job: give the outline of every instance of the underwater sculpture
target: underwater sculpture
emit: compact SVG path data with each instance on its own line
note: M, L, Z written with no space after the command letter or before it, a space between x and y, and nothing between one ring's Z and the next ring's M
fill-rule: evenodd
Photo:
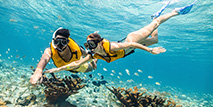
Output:
M160 107L164 106L162 107L183 107L180 105L176 105L176 104L173 99L172 101L168 100L167 99L167 104L164 104L166 100L166 97L165 99L159 98L156 97L158 96L145 95L145 96L143 95L147 92L145 91L142 93L138 92L138 89L135 85L134 90L133 92L132 88L127 89L127 90L123 88L116 88L112 86L113 89L111 89L108 87L107 87L117 98L123 105L125 107L148 107L146 106L156 107L160 106ZM126 93L123 93L124 92Z
M65 103L67 107L67 103L69 106L76 106L74 105L73 105L65 101L70 95L78 93L78 90L83 88L85 85L86 84L80 85L82 81L82 79L80 78L72 79L69 75L69 77L66 76L65 78L61 79L57 78L54 74L50 74L54 77L52 78L47 78L44 74L43 78L43 82L42 83L48 88L44 90L46 99L48 103L48 104L52 105L53 104L59 104L59 105L63 104L64 105Z

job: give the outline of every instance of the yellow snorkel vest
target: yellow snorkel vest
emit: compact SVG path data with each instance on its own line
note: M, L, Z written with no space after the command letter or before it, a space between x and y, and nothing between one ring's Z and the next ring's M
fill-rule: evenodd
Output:
M73 39L69 38L68 38L69 40L68 47L71 51L72 54L70 55L72 55L70 60L67 62L66 62L62 59L58 53L57 48L56 50L51 42L50 50L51 48L51 57L56 67L60 67L68 64L74 61L80 60L82 55L82 53L80 47L78 45Z
M123 58L125 56L125 52L124 49L117 51L111 51L110 48L110 42L108 40L104 39L102 40L103 44L102 45L106 54L107 54L107 56L103 56L96 53L94 54L93 58L100 59L102 59L108 62L108 63L120 58Z

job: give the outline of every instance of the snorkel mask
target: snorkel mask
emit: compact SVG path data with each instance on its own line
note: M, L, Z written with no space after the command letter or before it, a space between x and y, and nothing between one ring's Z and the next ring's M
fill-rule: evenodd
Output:
M103 38L100 40L88 40L87 43L84 44L84 45L86 48L91 50L96 48L97 47L99 42L103 40Z
M61 27L59 28L53 33L52 40L52 46L60 52L61 52L66 48L62 49L65 45L67 45L69 41L69 40L65 38L56 38L56 32L61 29L64 29Z
M91 50L96 48L97 47L99 42L103 40L103 38L100 39L99 37L99 40L87 40L86 44L85 42L84 45L86 48ZM99 33L99 31L95 31L94 33Z

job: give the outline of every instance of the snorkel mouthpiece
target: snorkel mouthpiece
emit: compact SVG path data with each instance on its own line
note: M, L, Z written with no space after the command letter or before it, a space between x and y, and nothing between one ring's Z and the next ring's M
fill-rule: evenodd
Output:
M63 50L59 48L55 48L60 52L64 51Z

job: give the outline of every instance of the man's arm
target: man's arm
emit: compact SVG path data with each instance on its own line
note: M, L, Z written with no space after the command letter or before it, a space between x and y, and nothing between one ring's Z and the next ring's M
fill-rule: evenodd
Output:
M50 48L46 48L43 55L42 56L36 68L34 73L31 77L30 79L30 83L33 85L35 85L42 76L42 72L45 67L49 61L51 57L51 53Z

